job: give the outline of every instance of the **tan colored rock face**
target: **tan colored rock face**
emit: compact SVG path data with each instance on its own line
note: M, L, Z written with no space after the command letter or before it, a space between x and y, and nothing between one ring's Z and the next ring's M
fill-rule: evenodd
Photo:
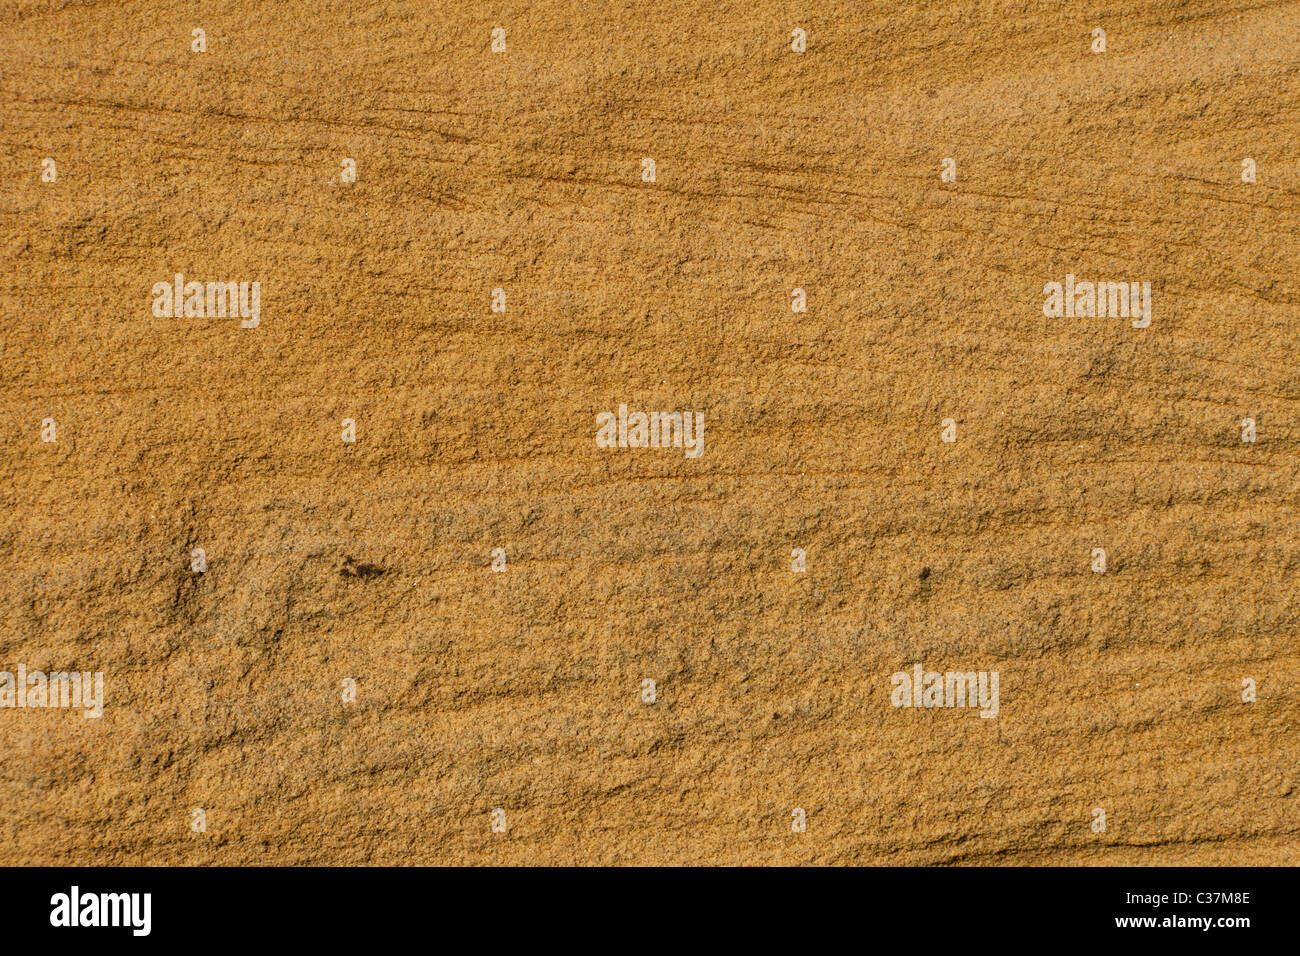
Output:
M10 863L1300 863L1297 618L1300 240L1300 6L1207 1L1170 9L1045 4L519 3L76 5L16 0L0 11L0 309L2 313L0 669L103 673L103 717L67 707L0 708L0 830ZM892 706L916 664L925 672L999 675L997 715L969 707ZM1046 285L1149 282L1150 324L1078 301L1051 316ZM258 316L209 314L207 283L259 283ZM702 452L692 458L662 418L651 412L701 416ZM597 444L601 413L613 416L612 446Z

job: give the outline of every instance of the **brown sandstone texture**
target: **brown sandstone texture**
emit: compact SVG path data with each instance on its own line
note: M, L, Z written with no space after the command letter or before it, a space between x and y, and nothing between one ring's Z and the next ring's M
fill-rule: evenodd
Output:
M0 6L1 669L103 671L103 718L68 709L0 709L0 834L7 864L1294 864L1300 861L1297 465L1300 454L1300 2L788 2L66 2L5 0ZM619 407L702 412L705 451L597 447L596 416ZM1000 710L892 707L892 673L924 669L999 672ZM260 281L260 326L227 317L156 317L152 288L181 272L187 281ZM1045 283L1084 280L1151 282L1153 319L1044 315Z

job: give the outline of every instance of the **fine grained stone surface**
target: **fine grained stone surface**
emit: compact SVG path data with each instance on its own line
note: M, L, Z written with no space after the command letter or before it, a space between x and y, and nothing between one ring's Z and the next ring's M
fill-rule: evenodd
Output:
M0 8L0 438L0 668L103 670L106 713L0 709L0 834L7 863L992 863L1300 863L1297 618L1300 259L1300 2L1095 3L482 2L84 3L8 0ZM705 452L597 448L595 415L619 407L703 412ZM999 671L1001 712L891 707L891 673L925 668ZM179 272L196 281L260 281L262 321L154 317L151 288ZM1044 283L1081 279L1151 282L1153 321L1043 316ZM356 159L357 183L339 182L342 158ZM1092 548L1107 549L1107 572L1090 571ZM204 548L209 570L190 572L191 549ZM1094 27L1107 30L1106 53L1089 51Z

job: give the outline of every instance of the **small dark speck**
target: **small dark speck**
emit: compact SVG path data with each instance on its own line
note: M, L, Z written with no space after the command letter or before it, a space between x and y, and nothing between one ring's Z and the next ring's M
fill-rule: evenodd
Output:
M923 567L919 574L919 578L923 580L927 579L931 573L931 569L927 567Z
M359 563L349 556L345 560L339 572L341 576L367 578L383 575L387 569L376 565L365 563Z
M778 712L774 712L772 716L774 720L776 719L780 719L780 715Z

